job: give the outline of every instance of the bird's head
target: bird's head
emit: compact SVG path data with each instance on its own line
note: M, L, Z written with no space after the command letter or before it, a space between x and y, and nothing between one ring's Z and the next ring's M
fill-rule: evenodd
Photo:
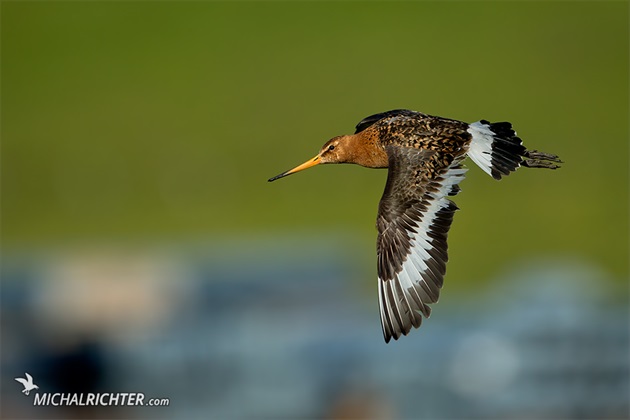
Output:
M317 155L313 158L294 168L269 179L268 181L271 182L281 178L314 166L319 164L338 163L342 163L351 162L352 150L351 136L338 136L331 139L324 144Z

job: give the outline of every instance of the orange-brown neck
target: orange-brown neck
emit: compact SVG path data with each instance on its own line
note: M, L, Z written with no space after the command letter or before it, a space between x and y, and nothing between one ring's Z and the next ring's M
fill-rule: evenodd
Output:
M365 167L374 168L384 168L388 167L388 158L384 149L376 136L361 132L362 133L344 136L340 139L343 146L344 162L357 164Z

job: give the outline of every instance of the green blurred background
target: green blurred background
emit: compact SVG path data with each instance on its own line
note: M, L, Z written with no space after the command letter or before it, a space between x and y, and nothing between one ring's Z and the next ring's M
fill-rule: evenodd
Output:
M347 232L358 255L365 255L366 274L373 274L376 211L387 173L344 165L314 169L271 185L266 179L311 157L332 136L353 132L354 125L366 115L396 108L407 108L471 122L480 119L511 121L528 147L559 154L567 164L559 172L524 170L498 183L472 165L457 202L460 208L452 230L448 283L486 278L509 260L533 254L560 253L591 260L625 281L627 277L628 228L628 5L624 2L235 2L2 2L2 236L5 250L83 243L136 243L262 237L303 229L305 242L314 233L324 236Z
M3 417L104 418L254 418L361 418L336 409L349 397L368 418L376 417L369 403L381 406L385 418L622 418L628 411L628 307L629 7L627 2L1 2L2 263L0 389ZM443 298L422 330L387 346L381 341L376 304L375 219L387 172L346 165L318 167L269 185L267 179L312 157L329 137L353 132L355 124L367 115L399 107L467 121L511 121L528 148L559 154L566 164L558 171L522 169L498 183L469 161L469 174L455 200L460 208L449 235L450 257ZM119 406L80 411L35 407L13 378L30 372L44 392L144 391L148 396L172 398L169 410L118 411Z

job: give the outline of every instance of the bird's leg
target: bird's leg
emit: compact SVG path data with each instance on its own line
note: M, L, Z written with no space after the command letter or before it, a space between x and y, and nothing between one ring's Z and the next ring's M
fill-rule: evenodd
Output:
M557 155L551 154L546 153L535 150L527 150L523 155L526 159L522 163L523 166L533 168L541 168L556 169L560 167L558 164L563 163Z

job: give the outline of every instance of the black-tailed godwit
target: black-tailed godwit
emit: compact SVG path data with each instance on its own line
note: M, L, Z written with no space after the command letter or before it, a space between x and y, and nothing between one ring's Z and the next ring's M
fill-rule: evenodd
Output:
M557 169L561 161L554 155L526 149L509 122L492 123L482 120L471 124L408 110L393 110L367 117L358 123L354 134L335 137L328 141L314 158L268 180L275 180L319 164L338 163L352 163L371 168L389 168L385 190L379 204L377 220L378 235L377 246L378 293L382 327L385 340L396 339L421 325L422 315L428 318L432 312L429 304L437 303L445 274L447 259L447 235L457 206L447 197L456 195L460 191L459 184L464 178L466 170L461 163L467 155L484 171L498 180L521 167Z

